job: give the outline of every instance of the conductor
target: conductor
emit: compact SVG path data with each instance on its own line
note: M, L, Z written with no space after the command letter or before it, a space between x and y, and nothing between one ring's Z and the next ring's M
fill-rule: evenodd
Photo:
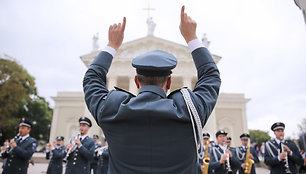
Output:
M176 57L169 53L159 50L152 51L136 57L132 61L132 65L136 70L135 82L139 92L137 96L118 88L115 90L108 91L106 83L106 76L116 52L122 43L126 24L126 18L124 18L123 23L115 24L110 26L108 35L109 41L106 47L94 60L85 75L83 82L86 103L89 110L104 133L109 145L109 165L108 174L120 173L129 174L139 173L146 174L152 173L156 174L169 173L184 174L197 173L197 164L198 158L197 143L194 138L200 134L194 134L191 117L187 107L186 101L183 97L183 91L188 90L185 88L174 91L167 96L166 93L170 89L171 81L171 70L175 68L177 63ZM193 111L198 113L200 129L204 126L212 111L216 103L221 82L218 69L209 52L203 45L196 35L196 22L184 12L184 5L181 9L180 31L186 42L189 48L198 73L198 80L192 92L189 88L187 93L190 97L189 103L193 103Z

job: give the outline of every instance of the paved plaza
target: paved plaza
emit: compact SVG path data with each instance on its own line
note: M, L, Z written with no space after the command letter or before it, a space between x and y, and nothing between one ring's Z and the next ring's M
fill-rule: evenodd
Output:
M34 164L34 166L30 165L28 170L28 174L45 174L47 170L48 164L49 163L38 163ZM256 173L259 174L269 174L269 170L268 170L264 168L256 168ZM2 173L2 167L0 170L0 173ZM2 165L2 163L0 163L1 167Z

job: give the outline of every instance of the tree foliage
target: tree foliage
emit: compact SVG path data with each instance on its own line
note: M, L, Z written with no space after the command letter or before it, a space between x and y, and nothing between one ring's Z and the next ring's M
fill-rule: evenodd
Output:
M18 126L19 120L23 117L29 118L31 120L35 120L37 124L32 128L31 135L39 140L43 139L47 140L49 129L48 125L50 125L52 114L52 109L49 108L49 104L43 98L38 96L35 84L35 79L20 65L14 60L4 59L0 58L0 136L0 142L2 143L5 139L9 139L14 137L18 131ZM42 138L39 134L43 134ZM40 125L37 128L36 125Z
M259 130L249 130L250 134L250 138L252 142L257 142L259 146L260 145L263 143L261 142L265 142L271 139L271 138L268 133L268 132L263 131Z

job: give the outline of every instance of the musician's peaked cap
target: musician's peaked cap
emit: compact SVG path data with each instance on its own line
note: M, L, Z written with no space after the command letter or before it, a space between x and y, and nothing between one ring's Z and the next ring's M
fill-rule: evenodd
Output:
M246 133L244 133L240 135L240 139L244 140L248 140L250 137L250 135Z
M83 123L88 125L90 128L92 125L92 123L90 119L86 117L83 117L79 118L79 123Z
M176 57L171 54L164 51L158 50L154 50L156 51L151 51L136 57L132 60L132 66L136 68L137 74L143 75L146 76L166 76L171 74L172 72L171 70L175 68L177 64L177 60Z
M271 126L271 130L274 131L278 129L283 129L284 131L285 127L285 124L281 122L277 122L275 123Z
M217 130L216 137L217 137L222 134L225 134L223 135L227 136L227 132L226 132L223 130L219 130L218 132Z
M209 139L210 138L210 134L207 132L203 132L203 139Z
M32 126L32 122L26 118L21 118L20 123L19 121L19 126L25 126L31 128Z
M56 140L60 140L63 141L64 139L64 137L62 136L58 136L57 135Z

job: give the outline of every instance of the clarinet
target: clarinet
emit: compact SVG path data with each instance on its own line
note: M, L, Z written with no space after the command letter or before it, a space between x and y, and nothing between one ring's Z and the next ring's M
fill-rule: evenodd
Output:
M227 174L233 174L233 172L230 165L229 154L225 152L227 151L224 150L224 155L228 156L227 157L227 159L225 163L225 169ZM225 146L225 142L223 142L223 146Z
M13 148L8 145L7 144L6 152L7 154L11 154L13 149ZM17 135L12 139L16 142L20 137L20 133L17 133Z
M284 162L285 172L287 174L291 174L292 172L290 170L288 160L288 155L284 146L285 144L281 142L280 141L281 150L280 148L280 153L281 153L285 152L286 154L286 158L282 160ZM280 138L282 142L283 138L283 137L281 136Z
M65 157L64 156L63 161L65 164L68 160L68 158L72 152L73 153L77 148L77 144L73 141L73 137L72 139L71 137L70 142L71 143L73 144L72 148L71 146L67 153ZM75 139L79 139L80 134L78 134L74 139L75 141Z

